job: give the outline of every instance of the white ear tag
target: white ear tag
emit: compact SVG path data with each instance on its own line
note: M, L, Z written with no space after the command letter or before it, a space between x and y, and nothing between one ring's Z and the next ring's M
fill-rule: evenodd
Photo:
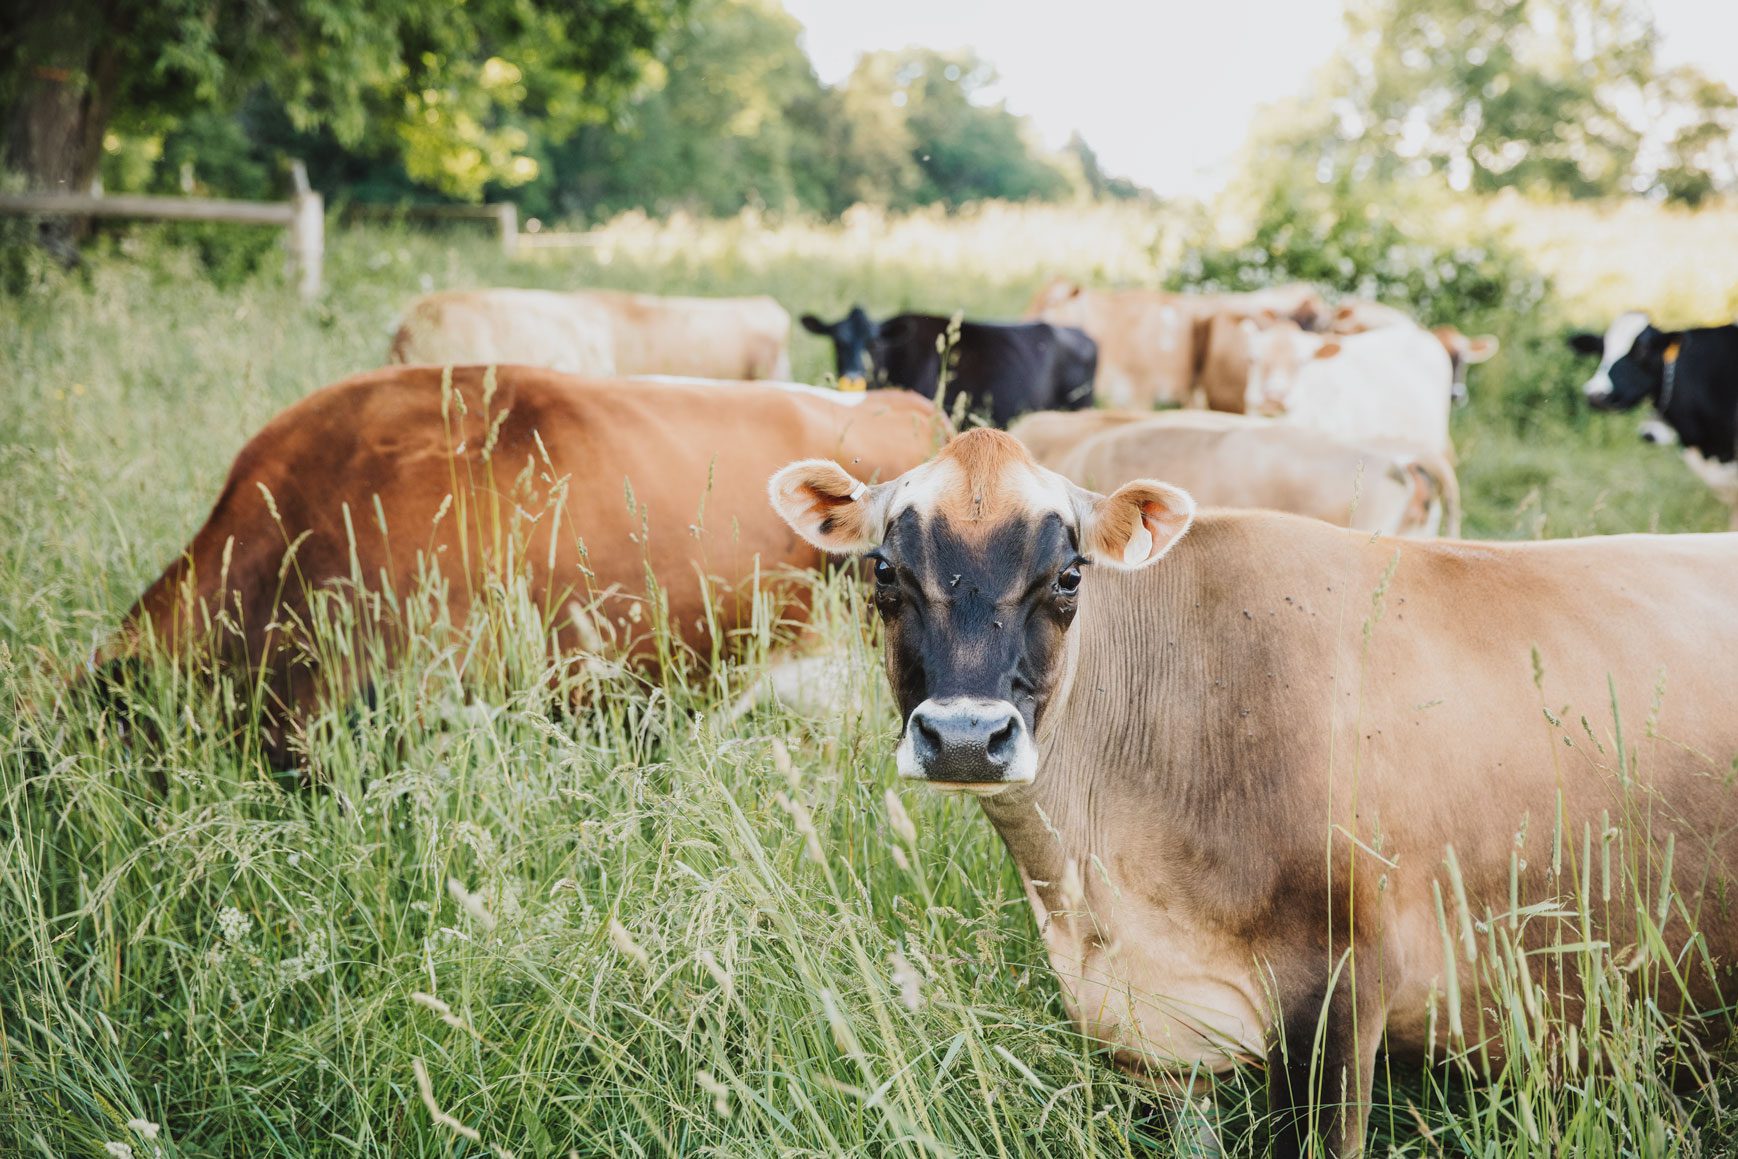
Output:
M849 500L854 502L860 500L863 495L866 494L869 488L865 483L859 481L856 486L849 495Z
M1137 528L1125 548L1122 561L1126 564L1137 564L1145 561L1150 554L1153 546L1153 538L1144 518L1139 520Z

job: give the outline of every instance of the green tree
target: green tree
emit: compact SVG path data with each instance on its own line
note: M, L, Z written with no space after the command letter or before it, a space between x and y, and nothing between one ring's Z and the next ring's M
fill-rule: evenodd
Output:
M997 80L994 68L970 52L947 53L915 48L895 56L893 104L903 110L912 157L920 177L914 195L920 203L940 202L952 207L971 200L993 198L1013 200L1054 199L1069 192L1069 181L1053 162L1041 154L1029 124L1006 109L1005 103L985 104L982 94Z
M1720 139L1730 140L1731 92L1703 76L1662 72L1656 57L1657 38L1650 13L1638 0L1365 0L1348 8L1348 41L1310 100L1280 116L1286 130L1268 127L1255 145L1256 156L1272 163L1287 155L1316 169L1324 180L1340 173L1378 181L1434 173L1456 188L1485 192L1507 188L1568 197L1593 197L1655 189L1675 197L1710 192L1720 178L1711 168ZM1677 139L1660 140L1660 125L1683 125Z
M1655 177L1654 188L1671 200L1696 207L1718 191L1738 188L1738 96L1723 84L1685 66L1666 76L1660 83L1661 96L1655 114L1676 122Z
M727 214L749 203L778 210L825 206L815 170L825 161L798 148L801 136L825 132L824 90L798 40L800 25L773 0L699 0L674 29L653 73L662 83L648 83L611 125L590 127L549 154L555 209L598 214L631 207Z
M394 149L415 179L453 194L477 197L487 181L525 182L537 172L529 154L534 130L564 136L580 123L603 116L629 93L680 0L479 0L436 5L412 0L60 0L55 3L8 5L0 16L0 106L5 109L0 159L34 188L83 191L97 174L105 136L112 129L156 133L199 110L232 109L258 85L272 92L297 130L325 129L346 147Z

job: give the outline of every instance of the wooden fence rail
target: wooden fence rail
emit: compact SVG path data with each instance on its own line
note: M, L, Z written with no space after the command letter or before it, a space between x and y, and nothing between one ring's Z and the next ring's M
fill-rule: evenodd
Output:
M131 195L88 195L53 193L0 194L0 216L115 217L269 225L289 230L289 267L304 298L316 298L321 288L324 248L324 207L321 195L309 188L304 167L298 162L291 167L295 192L287 202L261 202L204 198ZM512 257L521 242L516 204L501 203L486 205L349 205L345 210L346 215L385 218L417 217L444 220L481 220L495 223L503 252Z
M343 210L344 216L382 219L421 218L440 220L475 220L496 222L498 236L504 253L511 258L523 237L519 232L517 206L511 202L482 205L404 205L352 203Z
M324 212L321 194L301 187L288 202L259 202L202 198L180 198L134 195L107 196L47 193L0 194L0 213L16 216L115 217L269 225L289 230L289 263L303 298L317 297L321 286L324 246Z

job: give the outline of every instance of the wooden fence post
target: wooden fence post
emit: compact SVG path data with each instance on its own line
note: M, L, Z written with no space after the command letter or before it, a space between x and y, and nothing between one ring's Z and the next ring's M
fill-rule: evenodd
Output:
M495 207L499 224L500 238L503 251L506 256L511 257L515 254L518 242L518 217L516 204L509 202L502 202Z
M297 279L299 292L304 299L313 299L319 296L322 282L324 243L323 197L311 188L304 163L298 159L291 162L293 190L291 201L292 213L289 235L289 266Z
M290 265L297 278L300 294L305 299L313 299L319 296L322 282L324 241L323 232L324 222L323 199L318 192L296 193L292 199L294 217L290 229Z

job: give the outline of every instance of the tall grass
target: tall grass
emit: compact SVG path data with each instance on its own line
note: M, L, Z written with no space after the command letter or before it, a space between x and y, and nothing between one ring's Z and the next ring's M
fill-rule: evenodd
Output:
M327 298L304 306L273 269L218 286L183 251L142 232L80 274L52 275L0 315L0 778L0 1151L9 1154L600 1154L1202 1154L1210 1121L1228 1154L1259 1153L1260 1075L1243 1074L1187 1106L1122 1076L1071 1029L1006 854L972 804L901 790L890 770L894 718L849 576L818 581L819 633L842 652L862 694L813 717L769 705L732 721L720 708L754 679L776 627L759 623L740 663L707 680L551 667L542 613L508 582L464 628L440 629L432 591L405 653L368 702L331 704L310 731L311 790L276 779L234 724L238 691L191 668L157 671L102 707L66 678L200 522L237 447L275 411L316 386L377 363L403 300L435 284L610 285L690 292L775 292L794 312L849 304L1014 314L1051 262L1041 213L991 211L948 249L946 223L872 222L763 236L752 223L617 226L611 246L508 263L484 239L365 230L334 237ZM1668 1019L1676 970L1655 942L1608 948L1576 931L1611 898L1679 922L1656 866L1631 865L1622 818L1606 833L1529 833L1526 855L1564 857L1564 894L1555 908L1476 914L1445 893L1442 921L1461 985L1487 988L1491 1032L1517 1064L1489 1069L1469 1046L1465 1066L1385 1073L1377 1090L1376 1145L1406 1154L1712 1154L1738 1139L1723 1109L1731 1078ZM1474 532L1504 536L1721 525L1724 517L1668 454L1633 443L1625 422L1588 420L1536 375L1565 373L1556 352L1509 351L1479 377L1457 428ZM1084 227L1063 271L1156 285L1166 253L1153 218ZM1539 1004L1520 946L1562 957L1591 1000L1563 1009ZM1490 401L1525 390L1547 397L1524 429ZM825 346L797 335L799 375L821 377ZM322 647L375 646L334 628Z

